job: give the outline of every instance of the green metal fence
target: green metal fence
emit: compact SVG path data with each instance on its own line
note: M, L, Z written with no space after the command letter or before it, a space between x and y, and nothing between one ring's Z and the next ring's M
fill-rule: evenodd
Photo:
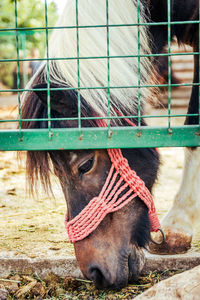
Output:
M45 9L45 27L18 28L18 18L20 13L17 7L17 0L13 3L15 10L15 28L0 28L0 34L14 34L16 38L16 58L8 59L1 59L0 63L7 62L16 62L18 79L17 83L18 89L1 89L0 93L15 92L18 94L18 119L2 120L1 118L0 123L14 122L18 122L18 129L12 130L0 130L0 150L41 150L74 149L106 148L143 147L166 147L171 146L175 147L194 146L200 146L200 95L199 98L199 125L184 126L172 126L172 119L186 116L183 114L173 114L171 110L171 87L200 85L198 83L189 83L171 84L171 57L178 55L200 55L200 52L180 53L171 53L171 26L175 24L187 24L195 23L200 25L200 21L171 22L171 12L170 1L168 0L168 22L150 23L151 26L159 25L161 26L168 25L168 53L156 54L140 54L140 28L143 26L149 26L149 24L140 22L140 0L137 0L138 10L138 18L136 24L117 24L113 25L109 24L109 0L106 0L106 11L107 21L105 25L89 25L79 26L78 0L76 0L76 26L53 27L59 30L75 28L77 41L77 57L61 57L55 59L66 60L77 59L78 86L70 89L75 89L78 93L78 117L73 119L78 120L78 128L55 129L51 128L51 122L55 120L51 118L50 99L51 90L56 90L50 88L49 75L48 78L48 117L43 120L48 121L48 129L23 130L21 125L22 121L27 122L31 120L22 120L21 115L21 95L23 91L31 91L28 89L20 89L20 63L26 61L33 61L33 59L21 58L19 54L20 44L19 38L26 35L27 31L32 34L39 31L45 33L46 39L46 58L47 70L49 70L49 62L52 58L49 55L49 35L53 28L48 25L48 15L47 0L44 1ZM103 87L92 87L94 89L107 89L108 113L104 119L108 119L108 128L81 128L81 122L83 118L81 116L81 104L80 93L81 89L87 89L91 87L80 87L80 68L79 64L81 59L98 59L100 58L106 60L108 73L107 85ZM120 56L115 57L110 55L109 46L109 36L110 28L120 26L137 26L138 30L138 51L137 55L128 55L123 58L137 57L138 61L138 85L134 86L122 86L116 87L110 85L110 59L120 58ZM138 89L138 116L126 116L126 118L138 118L138 127L112 127L110 121L112 118L110 112L110 90L116 88L122 89L133 88ZM107 55L102 57L81 57L79 54L79 28L89 28L91 27L102 27L106 28L107 36ZM140 70L140 61L143 56L149 56L153 57L162 56L168 56L168 84L146 85L141 85ZM168 107L165 114L159 115L142 115L141 110L141 88L154 87L166 87L168 90ZM145 119L156 118L168 120L167 126L159 127L154 127L150 126L146 127L141 126L141 117ZM86 119L90 119L95 118L91 116ZM44 59L34 59L38 60Z

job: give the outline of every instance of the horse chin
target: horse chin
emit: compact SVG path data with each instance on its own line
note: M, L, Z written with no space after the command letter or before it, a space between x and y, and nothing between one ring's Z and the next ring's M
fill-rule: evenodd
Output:
M138 247L134 246L132 251L128 259L129 275L129 283L132 283L138 280L138 278L144 266L145 262L145 255L143 249Z

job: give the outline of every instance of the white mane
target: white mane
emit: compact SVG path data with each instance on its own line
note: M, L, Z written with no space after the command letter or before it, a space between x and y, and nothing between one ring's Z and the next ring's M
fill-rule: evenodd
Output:
M109 56L138 55L138 26L118 26L109 28ZM98 57L107 56L107 27L97 27L95 28L79 28L79 58L93 56ZM110 58L110 87L133 86L138 86L138 57L132 58ZM76 28L54 29L49 44L49 58L77 58L77 33ZM97 59L80 59L80 87L108 87L108 75L107 58ZM78 26L95 25L106 25L106 0L78 0ZM77 59L67 60L49 60L50 80L52 82L75 88L78 88L77 63ZM138 22L137 17L137 0L109 0L109 24L133 24ZM118 88L114 89L110 89L111 105L111 114L116 116L115 107L119 111L126 112L126 114L137 114L138 96L138 88ZM108 93L106 89L83 89L79 91L88 104L99 114L103 116L108 116ZM76 0L67 0L65 8L56 25L57 26L76 26ZM151 72L151 61L147 58L141 58L140 68L141 76L141 85L147 84L148 76ZM146 30L146 26L140 26L140 54L144 54L149 53L148 36ZM148 97L148 90L145 88L140 88L142 101ZM140 4L140 22L144 24L145 20L142 4ZM46 69L45 67L43 76L47 78Z

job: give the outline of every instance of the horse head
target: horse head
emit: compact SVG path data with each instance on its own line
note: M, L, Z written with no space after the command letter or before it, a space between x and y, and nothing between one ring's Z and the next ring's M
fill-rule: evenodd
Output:
M92 280L98 288L120 288L137 278L143 267L144 263L144 256L143 249L147 246L150 239L150 225L147 206L141 200L138 196L117 211L106 214L96 229L83 239L79 240L74 243L75 253L81 270L85 277ZM59 179L66 200L68 213L68 221L73 220L88 204L93 199L100 194L110 171L112 163L106 149L100 150L57 151L39 152L28 152L28 170L29 178L36 179L39 173L43 183L47 184L49 181L50 158L53 166L54 172ZM159 160L158 155L155 149L122 149L123 156L127 159L130 166L145 183L150 192L156 179ZM78 106L77 93L74 91L55 89L50 91L51 112L51 116L57 118L75 118L78 114ZM41 84L34 87L36 90L29 95L24 104L22 111L22 117L27 119L32 118L39 118L47 116L47 92L41 89L48 88L46 84ZM52 127L77 127L77 120L64 121L52 121ZM47 127L47 121L33 122L23 122L23 128ZM84 113L91 116L91 112L81 97L81 103ZM88 120L82 126L93 126ZM51 85L52 88L59 87Z

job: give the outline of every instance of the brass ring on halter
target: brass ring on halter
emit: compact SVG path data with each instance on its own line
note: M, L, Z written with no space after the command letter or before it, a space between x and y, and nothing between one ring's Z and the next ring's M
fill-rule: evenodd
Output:
M158 232L159 230L162 235L162 239L161 242L156 242L155 239L154 241L150 235L151 242L155 244L156 245L161 245L164 241L165 243L166 237L164 231L160 228L159 227Z

